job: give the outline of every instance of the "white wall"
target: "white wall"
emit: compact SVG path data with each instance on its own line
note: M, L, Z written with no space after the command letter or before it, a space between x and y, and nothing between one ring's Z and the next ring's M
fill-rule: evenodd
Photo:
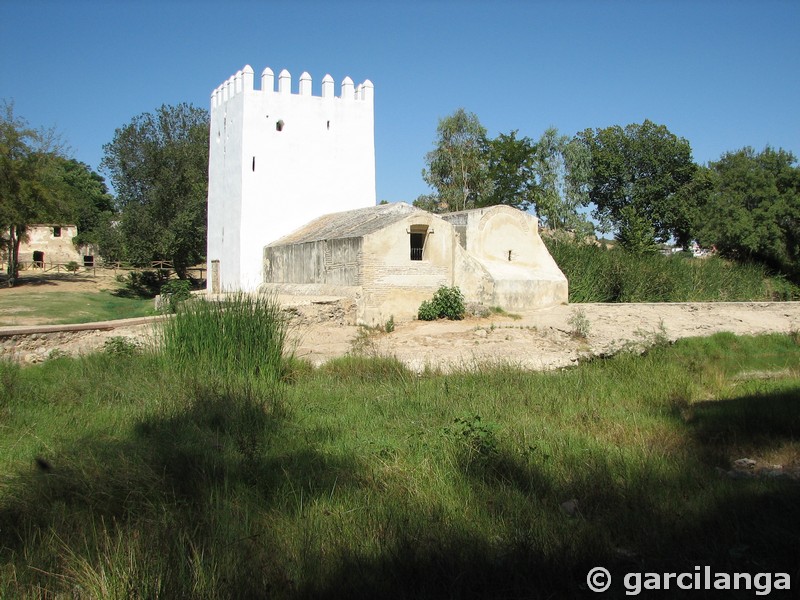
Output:
M261 89L255 89L253 70L247 66L213 92L211 103L208 226L208 252L209 274L212 260L220 260L222 289L254 290L261 283L263 247L323 214L375 205L375 173L373 87L369 79L355 88L348 77L342 83L339 96L334 96L334 82L328 75L322 80L321 95L312 95L313 82L307 73L302 74L297 85L293 85L289 73L283 70L276 78L268 67L261 75ZM282 131L275 129L280 120Z

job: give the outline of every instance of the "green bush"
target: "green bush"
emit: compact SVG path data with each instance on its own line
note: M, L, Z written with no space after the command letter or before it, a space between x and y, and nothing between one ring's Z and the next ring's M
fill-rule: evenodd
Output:
M434 305L433 301L423 301L419 308L418 313L418 320L432 321L439 318L438 309Z
M75 273L79 270L79 266L77 262L75 261L71 261L67 263L65 267L68 272Z
M162 286L166 281L160 272L153 270L146 270L142 271L132 271L125 277L118 277L117 280L124 284L124 289L118 292L118 296L129 297L154 298L160 291Z
M132 356L140 352L140 346L134 341L122 336L114 336L104 341L104 351L108 354L118 356Z
M161 286L161 294L163 302L162 306L170 313L176 312L180 303L191 298L190 289L191 289L190 282L186 280L171 280Z
M446 318L450 320L461 320L464 316L466 311L464 303L464 298L459 288L455 286L451 287L443 286L439 288L430 301L424 301L420 306L418 313L418 319L428 321L435 320L439 318Z
M384 329L386 333L392 333L395 329L395 324L394 319L392 314L385 324Z

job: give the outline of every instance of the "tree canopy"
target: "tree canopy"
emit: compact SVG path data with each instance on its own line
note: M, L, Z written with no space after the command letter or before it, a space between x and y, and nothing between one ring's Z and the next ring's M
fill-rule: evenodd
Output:
M488 175L491 182L491 191L481 199L480 206L487 206L503 204L524 210L536 204L539 188L536 182L534 167L536 146L529 137L517 137L518 131L514 130L507 134L500 133L496 138L487 140Z
M434 189L433 193L419 196L413 205L435 212L443 212L503 204L523 210L533 209L547 227L572 229L589 235L594 227L578 209L588 204L589 153L586 146L559 134L554 128L549 128L538 142L517 134L518 130L500 134L495 138L488 137L477 116L461 108L451 115L439 121L434 149L426 155L427 168L423 170L423 179Z
M128 124L116 130L112 141L104 146L103 168L109 175L117 194L117 207L120 211L119 234L116 238L117 250L125 260L143 266L154 260L171 260L177 274L183 278L187 268L202 259L206 244L206 210L208 171L209 118L207 110L183 103L175 106L163 105L154 112L138 115Z
M725 153L718 161L709 163L708 167L701 170L693 185L698 206L693 217L695 234L700 243L707 246L714 245L724 255L735 258L762 262L797 279L800 275L800 169L793 154L781 149L775 150L769 147L757 153L750 146L739 150Z
M57 166L61 150L60 141L54 130L32 129L25 119L15 116L13 103L3 101L0 117L0 225L2 233L2 241L6 251L8 284L13 285L19 273L19 246L26 237L28 225L63 218L69 212L60 195L63 186Z
M486 150L487 146L486 131L475 114L459 108L451 115L440 120L437 129L435 148L426 155L427 168L422 171L423 180L436 190L436 196L422 196L415 204L441 211L463 210L480 206L483 199L492 191Z
M534 146L534 166L533 170L538 181L537 192L534 202L536 213L545 226L554 229L564 229L574 231L581 237L592 234L594 228L585 215L578 210L589 204L588 183L590 174L590 154L588 148L577 140L565 135L560 135L555 127L549 127Z
M75 240L77 244L89 243L98 244L101 238L101 231L107 222L115 216L114 199L107 187L104 179L87 165L74 159L58 157L54 166L57 170L62 184L60 192L66 219L77 226L78 234Z
M589 150L591 163L589 186L589 199L595 204L595 216L601 220L607 219L615 228L626 227L634 221L638 223L643 220L651 225L654 239L663 242L680 233L681 213L675 199L677 192L692 179L696 168L688 141L673 134L664 126L646 120L640 125L614 126L601 129L587 129L578 134L578 139ZM647 228L642 229L638 224L634 229L647 236ZM646 239L636 243L650 245Z

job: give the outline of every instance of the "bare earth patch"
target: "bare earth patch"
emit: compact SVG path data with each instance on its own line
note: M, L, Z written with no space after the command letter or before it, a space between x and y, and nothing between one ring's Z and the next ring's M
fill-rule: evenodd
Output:
M723 331L741 334L800 331L800 303L746 302L742 303L606 304L574 304L518 313L519 319L501 315L452 321L396 323L392 334L348 324L351 307L348 302L332 298L281 297L281 301L293 319L294 350L297 356L316 364L353 352L395 357L417 372L429 367L450 370L490 363L509 364L536 370L555 369L575 364L580 358L612 354L626 347L644 347L658 340L709 335ZM0 355L25 362L40 362L55 349L73 355L101 350L106 340L117 335L145 344L153 343L155 326L149 322L105 331L52 332L10 336L11 328L0 328ZM95 290L109 281L70 281L69 277L46 287L52 289L79 286ZM574 317L580 311L588 324L586 338L576 335ZM24 286L0 292L24 293Z
M759 303L620 304L595 304L565 305L520 313L521 319L498 316L454 322L448 321L398 323L394 332L358 336L358 328L336 327L321 323L308 326L302 333L296 354L317 363L347 353L357 340L360 351L396 357L414 370L421 371L427 366L448 369L468 368L476 364L497 363L517 365L526 369L543 370L559 368L573 364L583 357L612 354L626 347L644 347L664 337L672 341L679 338L709 335L723 331L739 334L800 331L800 303ZM582 311L589 323L589 333L585 339L576 336L571 321L576 311Z

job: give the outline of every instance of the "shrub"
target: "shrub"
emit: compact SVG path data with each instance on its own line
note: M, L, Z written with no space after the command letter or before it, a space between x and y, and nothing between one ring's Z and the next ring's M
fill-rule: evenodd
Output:
M127 297L153 298L159 293L161 288L165 281L160 272L152 270L146 270L142 271L132 271L125 277L116 278L123 283L125 287L118 295Z
M191 298L190 289L190 282L186 280L171 280L161 286L162 305L168 312L172 313L176 312L180 303Z
M394 319L392 314L385 324L384 329L386 333L392 333L395 329L395 324Z
M418 313L418 320L432 321L439 318L438 310L437 309L432 301L423 301L419 308Z
M466 312L463 295L457 286L449 287L443 286L439 288L430 301L424 301L420 306L417 317L421 320L435 320L439 318L446 318L452 320L459 320L463 318Z
M497 427L496 423L483 423L479 414L455 418L451 426L444 428L443 433L455 441L459 449L460 459L465 470L469 472L476 468L480 469L490 466L497 458L499 454L499 443L496 433Z
M67 263L65 267L68 272L75 273L79 270L79 266L77 262L75 261L71 261Z
M583 309L579 309L574 312L568 321L572 328L571 334L574 338L587 340L590 330L590 322Z
M133 356L139 352L139 347L136 342L122 336L115 336L108 339L104 342L104 350L107 354L121 356Z

